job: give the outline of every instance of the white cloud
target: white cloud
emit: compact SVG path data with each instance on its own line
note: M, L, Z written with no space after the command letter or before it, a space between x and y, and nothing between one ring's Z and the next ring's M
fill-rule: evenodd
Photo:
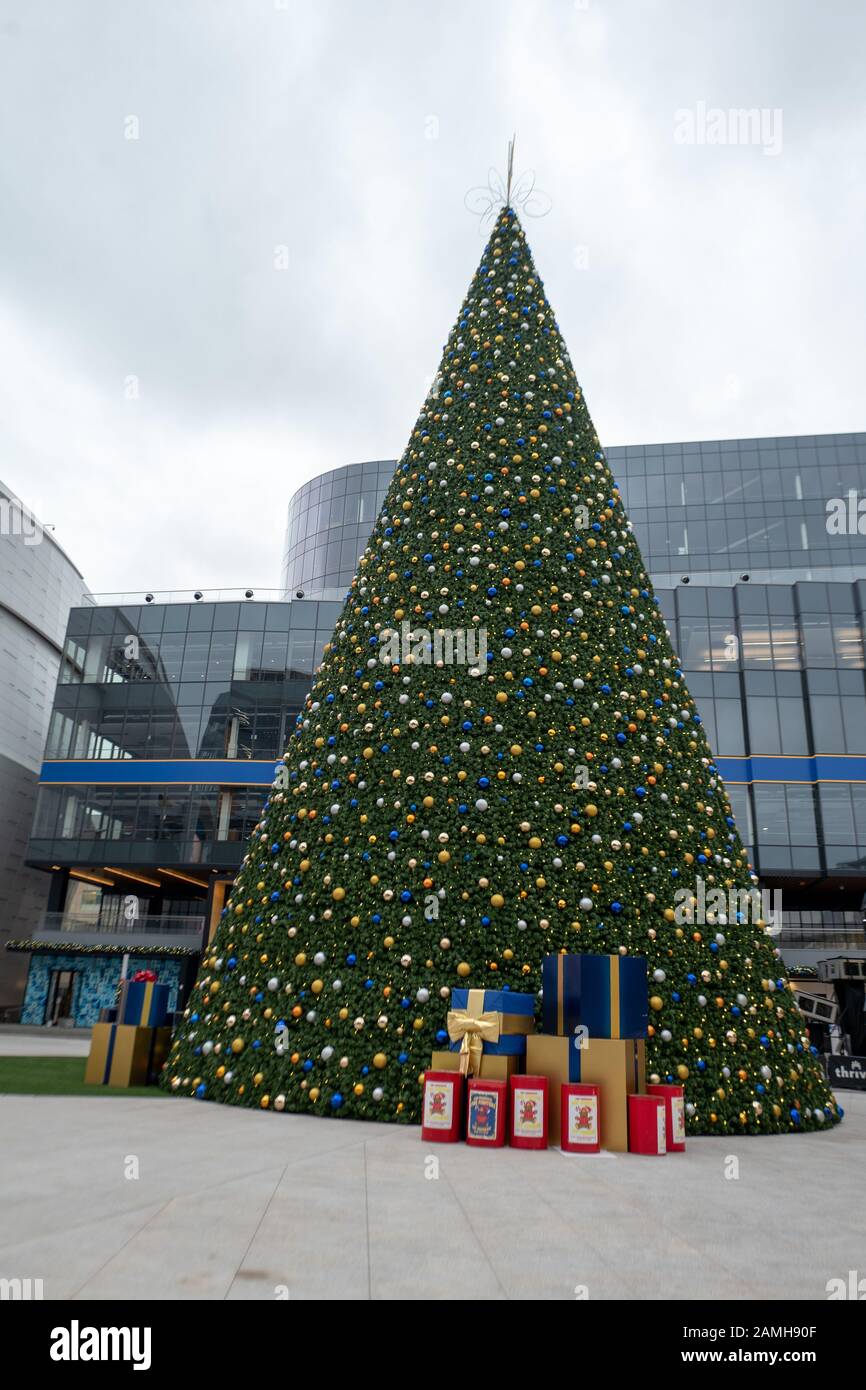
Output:
M623 0L500 0L494 5L386 3L185 0L184 6L121 6L101 0L75 11L11 1L0 29L0 120L16 134L0 148L0 180L7 194L0 279L5 305L0 334L0 476L45 517L96 590L277 583L286 503L293 489L326 466L401 452L483 244L463 205L464 192L504 160L507 137L517 129L517 170L532 166L555 202L551 215L525 227L604 443L862 428L864 188L858 174L866 117L859 67L866 17L855 5L826 10L794 0L626 4ZM674 140L674 112L699 103L783 110L785 138L778 158L749 147L685 147ZM138 376L141 400L123 400L123 381ZM140 119L140 139L123 139L127 116ZM288 270L274 269L274 246L288 247Z

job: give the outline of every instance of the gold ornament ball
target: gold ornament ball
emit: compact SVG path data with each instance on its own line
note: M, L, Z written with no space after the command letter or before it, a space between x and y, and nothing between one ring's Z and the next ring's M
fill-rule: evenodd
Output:
M471 972L471 968L469 964L465 962L460 962L457 967L457 974L462 978L466 978Z
M317 995L321 993L324 988L324 981L317 979L311 983L310 988L312 993Z
M335 887L332 893L333 900L338 901L342 901L346 895L346 890L341 887Z
M655 995L655 996L650 997L649 1002L651 1008L655 1011L660 1011L663 1007L663 1001L660 996Z
M242 1038L238 1037L231 1042L231 1049L234 1054L240 1054L244 1048L244 1041Z
M680 1080L685 1081L689 1076L689 1069L684 1063L677 1066L677 1074Z
M387 1056L383 1053L376 1053L373 1058L373 1066L377 1069L383 1069L387 1064Z

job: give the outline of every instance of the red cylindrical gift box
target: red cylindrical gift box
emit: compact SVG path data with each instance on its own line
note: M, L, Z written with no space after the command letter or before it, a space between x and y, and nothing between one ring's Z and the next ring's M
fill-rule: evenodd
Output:
M684 1152L686 1145L684 1088L680 1085L670 1084L649 1084L646 1089L648 1095L661 1097L665 1101L667 1146L667 1152Z
M512 1075L509 1081L510 1089L509 1137L511 1146L518 1148L541 1149L548 1147L548 1127L549 1082L547 1076L529 1075Z
M561 1086L561 1147L563 1151L578 1153L595 1153L600 1151L600 1088L596 1085L577 1083L566 1083Z
M666 1107L664 1097L641 1094L628 1094L628 1105L629 1151L633 1153L656 1155L666 1154Z
M435 1142L457 1142L460 1137L464 1078L461 1073L429 1070L424 1075L422 1125L421 1134L423 1140Z
M467 1087L467 1107L466 1142L470 1145L497 1147L505 1145L506 1134L507 1084L504 1080L484 1080L474 1077L469 1080Z

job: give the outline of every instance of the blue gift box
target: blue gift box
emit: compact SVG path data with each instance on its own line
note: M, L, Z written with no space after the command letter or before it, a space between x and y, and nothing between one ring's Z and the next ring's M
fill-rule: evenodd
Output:
M166 1023L168 1013L169 985L149 981L123 981L117 1014L117 1022L124 1025L159 1027Z
M646 1037L648 1029L648 991L646 958L633 956L578 954L560 954L544 957L542 969L543 995L542 1013L545 1033L561 1035L572 1034L577 1027L585 1027L590 1038L633 1039Z
M483 1052L490 1055L515 1056L525 1056L527 1034L535 1032L535 1020L536 999L534 994L503 990L472 990L465 988L453 988L451 994L451 1011L474 1011L499 1014L499 1039L495 1042L483 1039ZM460 1051L461 1041L450 1042L450 1051Z

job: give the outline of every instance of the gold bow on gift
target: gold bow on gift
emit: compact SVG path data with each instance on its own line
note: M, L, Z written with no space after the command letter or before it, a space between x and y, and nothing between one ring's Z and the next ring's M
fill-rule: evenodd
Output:
M499 1041L501 1016L498 1012L484 1011L484 989L468 990L467 1008L448 1011L447 1020L447 1030L451 1042L460 1042L460 1072L464 1075L479 1075L484 1041L495 1043Z

